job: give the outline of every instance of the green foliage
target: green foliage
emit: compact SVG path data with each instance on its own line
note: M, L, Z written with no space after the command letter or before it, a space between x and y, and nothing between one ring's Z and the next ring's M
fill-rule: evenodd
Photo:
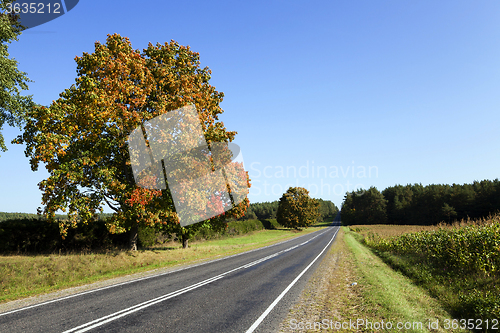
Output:
M309 197L309 193L305 188L297 187L290 187L283 195L280 199L277 214L277 222L281 225L287 228L294 228L298 230L302 228L307 227L315 223L320 215L319 208L320 204L318 200Z
M127 239L126 235L114 235L109 233L103 220L100 220L90 224L85 224L80 222L73 228L68 233L64 239L60 236L58 223L50 223L43 219L36 217L27 218L23 218L4 220L0 222L0 252L5 253L49 253L59 251L79 251L102 250L119 247L123 247L126 243Z
M157 229L153 227L145 226L143 226L138 228L138 242L140 247L152 247L152 246L157 244L158 242L158 238L159 234Z
M221 230L217 230L202 225L202 226L195 230L194 229L186 230L189 234L188 236L190 240L207 240L235 236L266 229L276 229L276 220L240 220L228 222L227 227ZM170 233L168 230L155 227L141 227L138 232L139 244L143 247L151 247L162 244L166 241L175 240L182 242L182 234Z
M460 292L459 298L460 302L460 306L457 315L461 318L473 318L482 319L483 321L500 318L500 287L496 286L488 290L480 290L474 289L467 293ZM482 327L486 327L485 322Z
M278 208L278 201L272 201L274 202L251 203L244 217L240 218L243 219L275 219Z
M31 219L43 219L43 218L36 214L24 213L12 213L0 212L0 223L1 221L10 220ZM68 218L67 215L59 214L55 214L55 218L59 220L66 219Z
M471 184L435 185L422 186L421 184L408 185L404 186L399 185L388 188L382 192L388 201L388 215L389 223L394 224L437 224L442 221L449 223L456 219L458 220L470 218L474 219L486 217L500 208L500 181L496 179L492 181L488 180L476 181Z
M329 218L334 217L338 213L338 209L334 203L333 202L321 199L316 199L320 202L319 211L320 216L318 217L318 221L321 222Z
M500 270L500 222L497 221L488 225L480 226L473 225L455 229L439 229L436 231L423 231L415 233L407 233L393 238L385 239L370 236L365 239L366 244L381 251L389 251L398 254L412 254L417 255L430 262L438 266L463 274L474 272L480 272L488 276L491 274L498 274Z
M62 239L60 235L58 223L49 223L46 219L40 218L35 214L15 213L0 213L0 253L51 253L60 251L69 252L91 251L95 250L99 251L118 248L124 248L129 240L126 234L110 234L106 227L106 221L105 216L91 224L78 223L76 227L69 230L66 237ZM197 240L207 240L246 234L250 232L268 229L277 229L278 225L276 220L244 220L229 222L227 228L220 230L216 230L211 228L201 227L195 232L191 231L190 239ZM180 235L172 234L168 230L159 228L155 226L140 226L138 230L138 243L141 248L147 248L163 244L168 241L177 240L181 241ZM59 215L60 219L68 216ZM22 216L17 219L13 216Z
M446 203L444 203L443 208L442 206L441 211L442 215L448 217L447 222L450 223L452 217L455 217L457 214L454 208L449 205Z
M216 231L212 229L206 228L202 228L192 236L192 240L206 240L215 239L234 236L241 235L252 232L266 229L270 230L277 229L277 224L276 220L267 220L250 219L246 220L240 220L228 222L227 226L224 230Z
M371 187L367 190L359 190L351 193L347 193L344 200L342 208L342 222L344 225L363 224L383 224L387 222L386 208L387 202L382 194L374 187Z
M279 202L278 200L271 202L251 203L247 210L246 215L238 220L249 220L253 219L266 220L271 220L276 219L276 215L278 210ZM317 199L320 204L319 210L320 214L318 221L322 221L334 216L337 214L338 210L337 206L333 202L326 200L321 199Z
M13 2L10 0L0 0L0 95L0 131L6 122L9 126L21 126L27 111L33 104L31 96L22 96L21 92L28 89L27 83L31 82L24 72L19 71L17 67L18 63L15 59L9 57L8 48L8 44L13 41L17 41L23 27L20 24L16 15L4 13L8 4ZM7 151L2 133L0 132L0 151Z
M382 223L412 225L435 225L443 221L450 223L455 220L483 218L500 210L500 181L496 179L492 181L488 180L476 181L472 184L434 185L425 186L418 184L404 186L400 185L389 187L382 191L381 197L376 193L370 193L371 189L366 192L360 190L347 193L342 206L342 219L345 224L378 224ZM384 205L386 218L383 216ZM366 198L367 193L370 200Z
M228 223L228 227L227 228L222 235L240 235L251 232L261 230L268 229L272 229L270 228L266 228L265 224L262 221L258 220L248 220L244 221L236 221Z

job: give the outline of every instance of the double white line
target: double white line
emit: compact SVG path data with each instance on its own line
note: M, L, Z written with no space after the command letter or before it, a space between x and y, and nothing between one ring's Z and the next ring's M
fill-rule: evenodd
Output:
M180 295L203 286L218 280L236 271L248 268L270 259L284 253L306 244L325 232L326 230L304 242L289 248L285 249L242 266L233 269L213 277L181 289L161 296L136 305L111 314L89 322L79 326L63 332L64 333L83 333L100 326L151 306ZM330 241L327 246L332 242ZM300 277L304 272L299 275ZM313 262L319 257L318 256ZM309 265L306 270L310 267ZM332 239L335 237L335 234Z

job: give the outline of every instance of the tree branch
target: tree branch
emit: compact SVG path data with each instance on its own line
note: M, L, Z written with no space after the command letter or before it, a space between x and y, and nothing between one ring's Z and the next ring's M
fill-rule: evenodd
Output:
M108 200L104 194L103 197L104 200L110 208L116 212L119 212L119 210L112 205Z

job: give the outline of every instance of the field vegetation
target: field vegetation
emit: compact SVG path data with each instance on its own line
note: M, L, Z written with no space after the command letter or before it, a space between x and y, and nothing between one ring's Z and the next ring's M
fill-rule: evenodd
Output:
M483 330L486 330L488 320L491 326L493 319L500 319L500 213L491 217L474 220L464 220L450 224L442 224L435 226L369 225L354 225L349 228L356 232L358 239L375 251L384 261L397 270L401 271L419 285L426 289L443 304L444 308L457 319L471 319L483 321Z
M302 292L300 300L292 307L288 316L282 323L280 332L391 332L463 332L463 330L444 327L452 318L438 301L422 288L414 284L410 279L400 272L395 271L376 255L359 239L359 235L346 227L342 227L328 252ZM439 326L430 328L430 323L439 321ZM298 323L302 323L303 329L298 329ZM381 322L386 324L384 330L380 326ZM327 328L324 322L325 318L328 322ZM388 329L390 321L392 329ZM398 329L399 324L402 328Z

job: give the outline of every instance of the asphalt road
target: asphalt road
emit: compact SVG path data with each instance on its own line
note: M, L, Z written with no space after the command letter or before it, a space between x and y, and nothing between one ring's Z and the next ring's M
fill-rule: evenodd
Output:
M291 307L297 300L305 284L331 245L339 229L337 221L332 226L282 243L166 273L74 295L0 314L0 332L130 332L275 332Z

